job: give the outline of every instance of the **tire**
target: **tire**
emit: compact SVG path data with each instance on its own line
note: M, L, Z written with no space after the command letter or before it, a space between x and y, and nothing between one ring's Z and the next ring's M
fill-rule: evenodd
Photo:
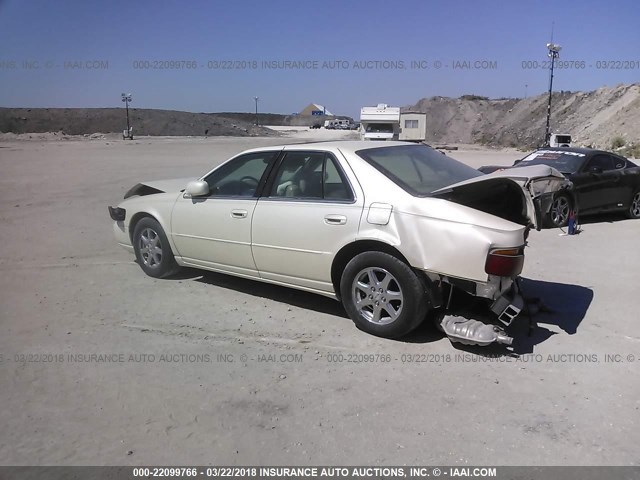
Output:
M550 227L564 227L567 225L570 211L574 208L572 200L567 194L558 194L553 200L550 211L548 215L548 223Z
M626 214L628 218L636 219L640 218L640 189L637 189L632 196L629 208L627 209Z
M149 276L156 278L165 278L176 273L180 268L176 262L167 238L160 224L154 219L149 217L145 217L136 224L132 240L136 258L138 263L144 272Z
M373 251L361 253L353 258L344 269L341 279L340 287L343 305L349 316L359 329L376 336L387 338L397 338L409 333L421 324L426 316L428 309L425 287L418 277L408 265L395 257L386 253Z

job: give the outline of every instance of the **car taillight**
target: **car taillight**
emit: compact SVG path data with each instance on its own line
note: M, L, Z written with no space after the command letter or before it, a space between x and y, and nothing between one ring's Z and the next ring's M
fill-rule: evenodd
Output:
M489 253L485 265L485 272L496 276L511 277L518 275L522 271L524 260L524 256L522 247L517 248L506 248L492 249Z

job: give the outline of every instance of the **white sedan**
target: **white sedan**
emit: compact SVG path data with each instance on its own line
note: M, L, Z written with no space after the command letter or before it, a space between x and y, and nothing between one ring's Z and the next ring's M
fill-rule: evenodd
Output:
M523 305L513 282L522 269L527 235L549 208L553 191L572 187L557 170L543 166L517 168L485 175L427 146L400 142L332 142L259 148L242 152L199 178L138 183L117 207L109 207L117 243L134 253L144 273L153 277L168 277L184 266L214 271L318 293L340 300L358 328L375 335L396 339L415 329L433 308L445 312L454 289L485 299L496 316L495 326L448 319L440 326L452 340L480 344L511 341L501 327L510 324Z

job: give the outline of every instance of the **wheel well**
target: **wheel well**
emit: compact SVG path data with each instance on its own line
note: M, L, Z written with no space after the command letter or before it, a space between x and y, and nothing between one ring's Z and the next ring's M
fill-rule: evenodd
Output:
M579 207L577 203L576 192L572 190L566 189L565 189L558 191L554 196L554 200L559 196L566 196L569 200L571 204L572 209L577 210Z
M331 278L334 289L338 298L340 298L340 283L343 271L350 260L360 253L371 251L377 251L389 254L397 258L410 266L408 261L396 248L386 243L374 240L360 240L344 246L336 255L333 261L331 269Z
M144 212L138 212L132 217L130 222L129 223L129 236L133 246L133 234L136 226L138 222L144 218L151 218L157 221L157 219L152 215L148 213Z

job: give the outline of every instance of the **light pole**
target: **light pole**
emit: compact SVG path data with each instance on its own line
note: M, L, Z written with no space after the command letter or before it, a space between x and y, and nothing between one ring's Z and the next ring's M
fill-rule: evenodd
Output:
M258 126L258 103L259 97L257 96L254 97L255 103L255 125Z
M126 94L122 92L121 97L123 102L125 102L126 109L127 127L127 138L131 138L131 130L130 126L128 109L128 105L132 100L132 94L130 93Z
M549 90L547 112L545 135L545 146L549 146L550 138L550 119L551 109L552 93L553 77L555 60L559 57L559 53L561 49L561 46L553 43L548 43L546 46L548 50L548 56L551 58L550 71Z

